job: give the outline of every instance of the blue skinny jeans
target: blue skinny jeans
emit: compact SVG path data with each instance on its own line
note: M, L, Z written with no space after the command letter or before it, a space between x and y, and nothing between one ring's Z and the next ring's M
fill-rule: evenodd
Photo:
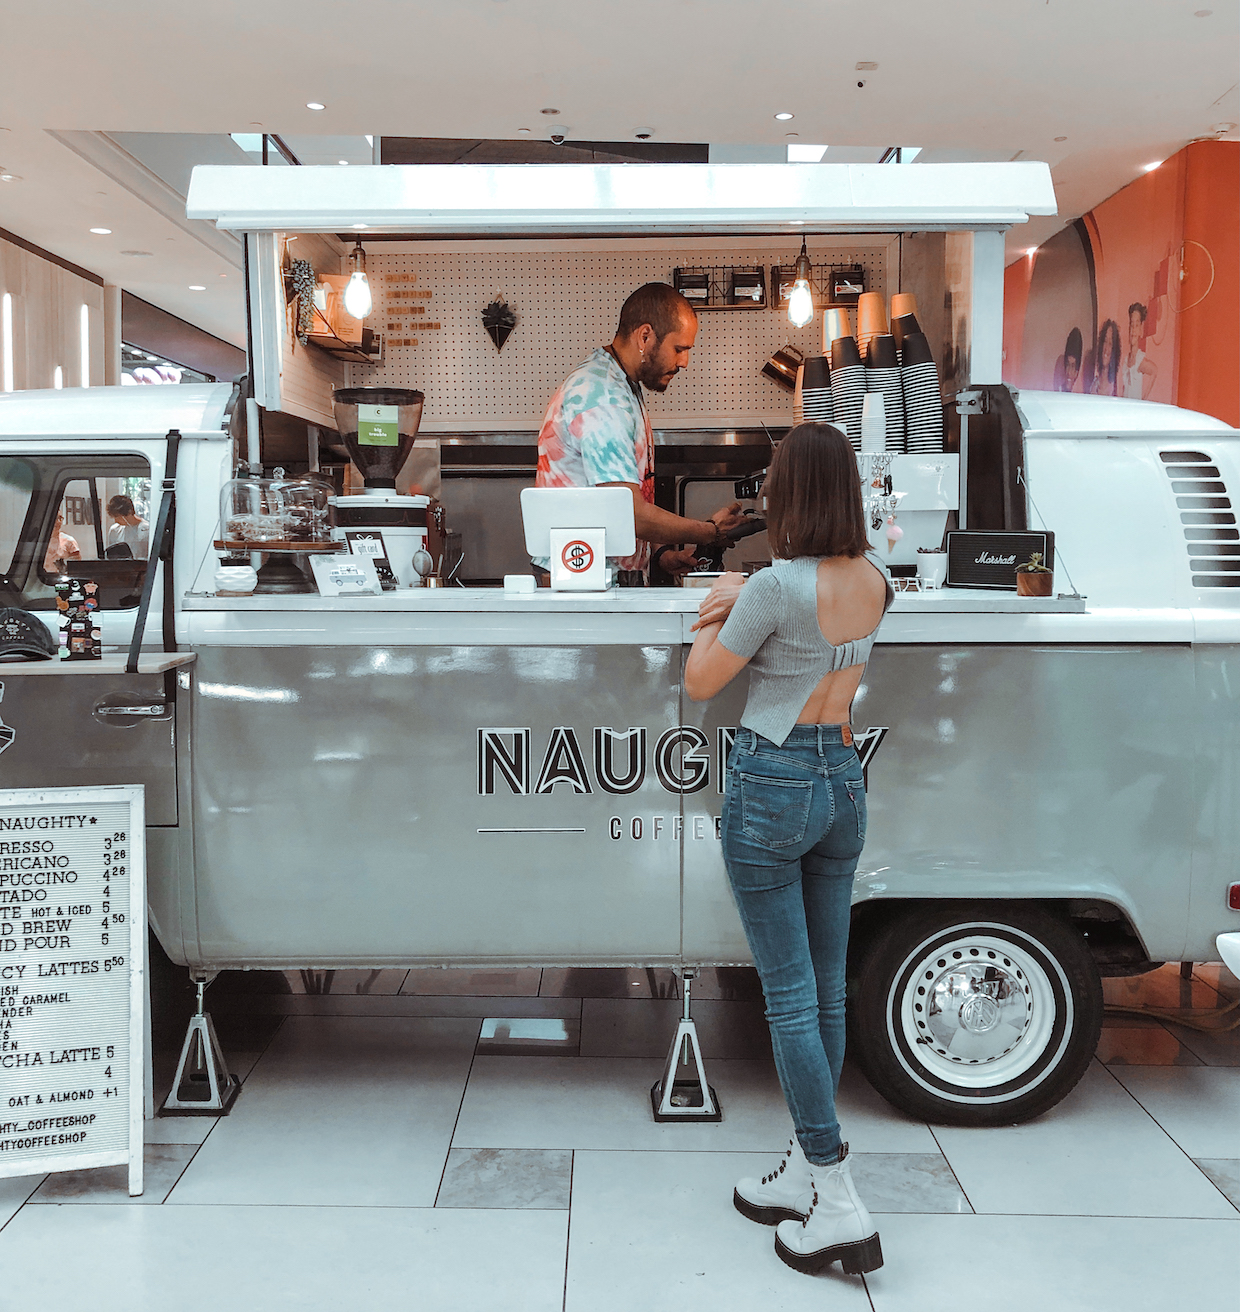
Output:
M739 729L729 760L722 823L723 854L732 890L763 989L778 1075L801 1147L812 1164L835 1162L842 1138L834 1104L845 1050L845 969L853 878L864 843L867 815L861 763L840 725L796 725L781 747L748 729Z

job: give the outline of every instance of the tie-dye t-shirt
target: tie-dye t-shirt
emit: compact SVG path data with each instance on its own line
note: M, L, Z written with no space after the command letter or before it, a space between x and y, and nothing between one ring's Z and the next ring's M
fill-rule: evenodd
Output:
M569 375L551 399L538 437L539 455L536 482L537 487L587 487L620 482L640 485L645 501L654 501L653 436L646 408L617 361L606 348L599 348ZM636 554L614 561L618 569L645 570L649 562L650 544L638 538ZM545 559L534 562L545 567Z

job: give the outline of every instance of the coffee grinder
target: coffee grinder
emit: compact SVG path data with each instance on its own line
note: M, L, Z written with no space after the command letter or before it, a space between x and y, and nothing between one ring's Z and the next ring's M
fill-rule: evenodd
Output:
M334 390L333 406L336 425L351 459L363 477L365 488L362 494L331 497L334 540L346 542L351 553L371 556L385 588L421 586L424 574L415 567L414 554L428 551L437 574L442 557L442 509L426 495L401 495L396 492L396 478L412 451L421 421L425 394L417 390L392 387L359 387Z

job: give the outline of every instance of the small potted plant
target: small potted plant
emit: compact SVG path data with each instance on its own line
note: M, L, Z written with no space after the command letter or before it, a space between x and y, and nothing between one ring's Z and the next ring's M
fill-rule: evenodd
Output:
M1016 566L1017 593L1021 596L1049 597L1052 593L1053 571L1043 564L1043 553L1033 552L1026 563Z

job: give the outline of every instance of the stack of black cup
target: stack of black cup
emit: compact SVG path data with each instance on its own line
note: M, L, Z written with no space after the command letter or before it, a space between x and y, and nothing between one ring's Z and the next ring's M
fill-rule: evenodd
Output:
M868 360L865 374L867 391L881 393L884 397L884 407L886 422L886 448L888 452L902 453L906 450L905 439L905 403L895 339L892 334L879 334L870 340Z
M861 418L866 388L866 374L854 336L844 336L833 341L831 348L830 375L834 424L845 433L855 451L861 450Z
M803 367L802 384L802 417L805 422L835 423L829 363L825 356L813 356L806 359Z
M940 378L927 338L920 330L916 317L910 314L899 317L893 321L894 334L900 345L901 366L900 371L906 419L906 450L910 453L940 453L944 448L944 419Z

